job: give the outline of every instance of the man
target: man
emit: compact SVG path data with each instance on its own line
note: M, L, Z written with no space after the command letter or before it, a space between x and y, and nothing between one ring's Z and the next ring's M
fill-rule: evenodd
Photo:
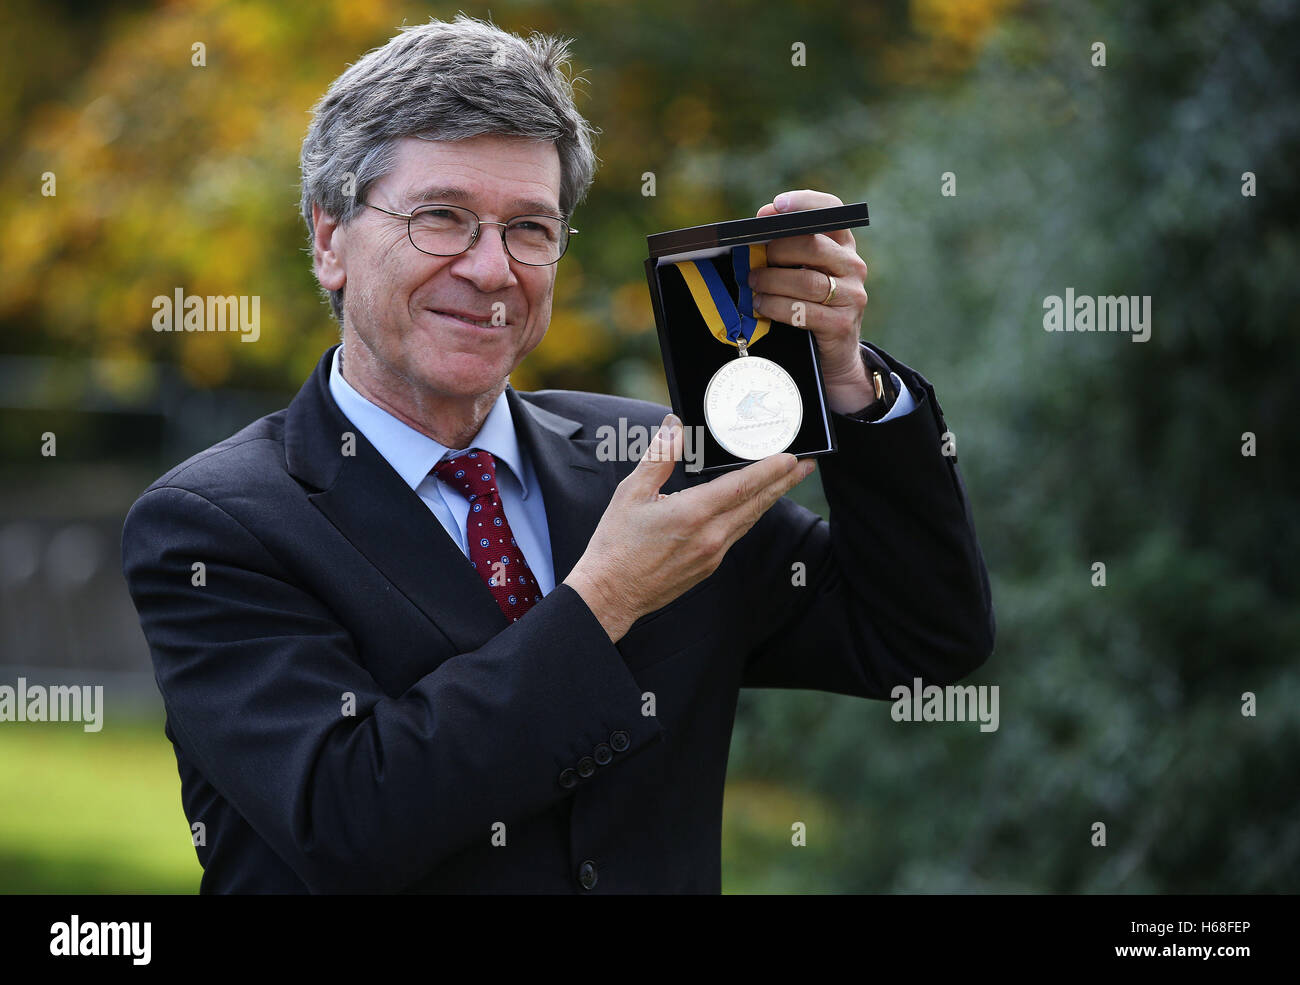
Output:
M561 70L566 44L537 35L526 41L464 16L407 30L348 69L318 104L302 153L303 201L317 277L341 323L343 344L327 352L292 404L171 470L136 502L124 526L124 570L149 641L191 825L201 825L202 892L492 891L567 892L719 892L721 808L728 746L739 687L792 687L886 699L894 683L952 683L986 660L995 634L987 578L955 460L940 450L946 426L930 385L916 372L858 340L866 269L848 232L773 241L753 283L761 314L785 321L797 300L806 302L842 449L822 465L831 524L783 497L813 466L782 453L706 482L684 474L680 422L653 403L570 391L515 392L507 376L544 337L569 220L595 169L589 136ZM665 430L641 462L601 461L596 429L619 420ZM837 204L833 196L804 190L781 195L759 215ZM878 399L867 366L895 384Z

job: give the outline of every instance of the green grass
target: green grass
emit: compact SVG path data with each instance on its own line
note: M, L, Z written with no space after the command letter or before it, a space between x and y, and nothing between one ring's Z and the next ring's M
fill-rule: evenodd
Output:
M760 781L733 779L727 783L724 801L722 837L722 888L724 894L803 894L829 891L823 882L826 873L834 870L845 850L843 828L833 804L814 794ZM803 822L805 845L793 844L793 823Z
M79 724L0 724L0 893L62 893L195 894L201 875L182 808L176 763L159 721L113 722L100 733L85 733ZM726 893L793 893L815 891L815 874L835 865L834 856L840 850L833 808L813 796L769 784L734 779L727 786L723 830L723 888ZM791 823L801 820L807 825L807 848L791 845Z
M111 724L99 733L85 733L79 724L0 724L0 893L196 893L201 874L180 800L180 784L173 752L158 721L140 721Z

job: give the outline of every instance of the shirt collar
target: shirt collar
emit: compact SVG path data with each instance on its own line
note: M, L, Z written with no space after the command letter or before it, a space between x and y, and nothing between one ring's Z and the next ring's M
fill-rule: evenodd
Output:
M506 464L519 482L523 498L528 499L529 488L522 465L522 458L510 408L504 390L498 397L476 435L465 449L451 449L432 438L412 428L356 391L341 374L342 348L341 344L335 351L331 365L329 380L330 393L342 412L361 432L411 489L416 489L448 451L464 451L473 446L490 452L495 459Z

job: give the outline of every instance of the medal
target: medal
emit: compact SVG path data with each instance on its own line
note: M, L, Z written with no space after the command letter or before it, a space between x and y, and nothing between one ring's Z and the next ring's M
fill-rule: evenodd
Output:
M745 312L752 311L752 292L748 284L749 269L767 264L764 244L736 247L730 251L740 298L734 303L721 278L709 259L676 263L710 331L719 341L738 347L738 357L723 365L709 380L704 393L704 413L707 426L719 445L737 458L756 460L784 451L796 437L802 424L802 399L794 379L777 362L750 354L748 348L768 333L771 319L757 318Z
M707 385L704 400L705 420L711 432L722 447L737 458L757 460L782 451L795 439L802 423L802 401L794 380L779 364L762 357L746 356L728 362L716 372Z

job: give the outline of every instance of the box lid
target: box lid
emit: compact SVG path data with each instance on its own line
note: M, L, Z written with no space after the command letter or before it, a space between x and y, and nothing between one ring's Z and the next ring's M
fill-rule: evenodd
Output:
M647 235L650 258L710 248L728 247L796 235L804 235L869 225L868 208L865 201L820 209L805 210L762 217L724 221Z

